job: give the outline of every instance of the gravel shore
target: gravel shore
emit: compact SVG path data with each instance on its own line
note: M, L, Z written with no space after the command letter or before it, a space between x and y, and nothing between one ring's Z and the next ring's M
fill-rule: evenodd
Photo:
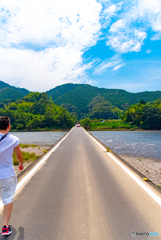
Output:
M46 152L50 147L51 146L38 146L36 147L29 147L21 148L21 151L32 153L34 153L39 156L40 156ZM23 171L20 171L18 168L18 166L14 166L14 169L17 176ZM24 162L24 169L25 169L33 162Z
M132 166L147 177L150 180L155 184L161 186L161 160L157 160L152 158L136 157L127 155L118 155L122 158Z

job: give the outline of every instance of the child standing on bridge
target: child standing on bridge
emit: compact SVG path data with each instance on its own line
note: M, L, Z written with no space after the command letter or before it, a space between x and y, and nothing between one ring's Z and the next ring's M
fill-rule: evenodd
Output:
M20 148L19 143L19 139L16 137L8 133L10 129L10 120L9 118L5 116L1 116L0 119L0 193L1 199L4 205L4 209L3 214L4 225L2 228L2 235L10 235L12 232L11 228L9 224L9 220L11 215L12 209L12 204L17 184L17 179L13 166L13 152L15 151L16 156L19 163L19 169L23 171L23 157Z

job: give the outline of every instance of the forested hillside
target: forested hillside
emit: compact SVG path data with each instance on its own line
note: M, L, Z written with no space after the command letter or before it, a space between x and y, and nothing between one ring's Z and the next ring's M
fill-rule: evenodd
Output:
M111 89L99 88L95 87L85 84L65 84L48 91L47 90L48 95L52 97L53 101L58 105L60 106L61 105L68 109L71 113L72 112L74 108L74 113L78 115L78 118L82 118L92 116L90 111L88 110L90 109L89 105L93 98L97 98L95 97L100 96L105 100L109 102L113 107L114 108L119 108L120 110L124 110L130 106L130 105L138 103L141 99L143 99L147 102L151 102L159 98L161 98L161 91L149 92L131 93L124 90L116 89ZM98 119L100 115L99 113L97 117L96 110L94 116ZM98 109L97 107L97 112L99 112ZM103 101L102 104L104 104Z
M78 119L82 119L86 117L95 118L111 119L115 119L119 118L123 111L127 110L131 105L136 104L142 99L146 102L152 102L160 98L161 98L161 91L149 92L131 93L124 90L116 89L108 89L95 87L87 84L74 84L68 83L54 88L46 92L48 95L48 97L52 99L54 103L64 108L71 113L73 117ZM4 107L5 104L15 101L22 98L27 95L29 91L25 89L13 87L1 81L0 82L0 107Z
M107 119L118 119L118 116L120 111L118 107L112 106L112 104L104 98L101 96L99 95L97 96L91 100L88 106L88 109L89 117L93 119L95 118L102 119L100 118Z
M64 103L68 103L76 107L78 116L80 118L82 118L88 114L88 105L92 99L98 95L98 89L90 86L88 85L80 85L80 86L66 93L60 97L54 100L54 102L58 105L60 105Z
M140 127L144 129L148 129L161 130L161 99L159 99L153 102L147 103L146 102L142 100L137 104L132 105L125 113L123 116L123 120L124 122L128 122L131 124L133 124Z
M42 130L40 129L46 130L51 128L52 129L66 129L70 128L75 125L75 120L71 114L65 109L54 104L53 101L48 99L47 93L43 93L33 92L35 93L30 93L22 99L16 101L8 104L2 104L1 102L0 109L0 116L1 116L5 115L10 117L11 121L12 129L21 130Z
M76 84L69 83L59 86L56 87L46 92L50 98L51 96L52 98L53 101L57 99L59 97L60 97L66 93L69 92L82 85L83 84Z
M1 81L0 82L0 102L7 102L12 101L23 98L25 96L30 92L26 89L22 88L18 88L11 86L10 85L5 83Z

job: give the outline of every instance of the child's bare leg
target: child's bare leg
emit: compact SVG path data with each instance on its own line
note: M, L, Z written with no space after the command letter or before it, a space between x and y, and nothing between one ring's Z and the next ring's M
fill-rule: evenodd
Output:
M8 226L9 220L11 215L12 209L12 203L8 203L10 204L4 205L3 217L4 219L4 226Z

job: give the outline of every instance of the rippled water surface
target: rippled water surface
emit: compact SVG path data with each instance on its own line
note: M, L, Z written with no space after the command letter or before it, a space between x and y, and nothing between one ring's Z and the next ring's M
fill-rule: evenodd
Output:
M128 131L99 131L101 132L96 131L92 131L92 135L95 137L111 149L118 154L127 155L139 156L156 158L161 160L161 131L143 131L139 132L135 131L134 132Z
M48 146L55 144L59 139L63 137L66 132L11 132L11 134L16 136L20 139L20 143L32 144L36 144L41 146L45 146L50 145Z
M135 131L134 132L128 131L92 131L92 135L94 136L103 143L115 152L122 155L128 155L148 157L152 157L161 160L161 131L143 131L139 132ZM66 132L12 132L10 133L20 138L20 143L35 144L42 146L44 145L48 145L50 146L57 142L59 139L63 137Z

